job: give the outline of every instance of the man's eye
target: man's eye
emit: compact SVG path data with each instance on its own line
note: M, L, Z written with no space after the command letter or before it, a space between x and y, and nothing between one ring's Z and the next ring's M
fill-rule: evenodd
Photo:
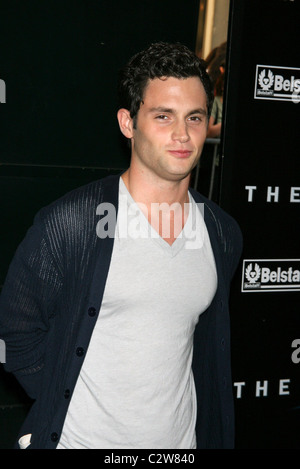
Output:
M168 117L165 115L159 115L155 117L157 118L156 119L162 120L166 120Z
M192 116L188 119L191 121L196 122L201 122L202 120L203 119L199 116Z

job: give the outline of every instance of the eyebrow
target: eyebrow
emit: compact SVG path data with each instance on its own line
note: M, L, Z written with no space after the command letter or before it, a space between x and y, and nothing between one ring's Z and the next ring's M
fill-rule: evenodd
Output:
M150 113L160 112L163 113L175 114L176 113L173 108L158 107L154 107L149 110ZM197 108L187 113L187 116L195 115L196 114L200 114L204 116L207 116L207 113L205 109L201 108Z

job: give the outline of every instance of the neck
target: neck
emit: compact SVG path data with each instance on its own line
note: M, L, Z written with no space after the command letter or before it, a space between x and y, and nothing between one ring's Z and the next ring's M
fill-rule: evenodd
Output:
M179 181L172 181L160 180L154 176L153 178L145 177L135 174L135 171L130 168L121 176L128 190L135 201L135 202L149 205L153 203L165 203L169 204L178 203L181 205L188 202L188 191L190 176L187 177Z
M187 205L189 201L188 191L189 177L179 181L166 181L156 180L155 185L153 180L136 177L133 171L129 168L122 176L124 182L134 201L138 204L151 225L168 244L172 245L184 227L188 214Z

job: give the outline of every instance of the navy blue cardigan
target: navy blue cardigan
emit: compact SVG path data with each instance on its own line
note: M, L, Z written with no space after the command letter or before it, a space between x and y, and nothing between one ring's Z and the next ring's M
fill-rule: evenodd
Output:
M113 247L113 237L101 239L96 235L96 226L99 220L95 208L101 203L106 202L118 207L118 190L119 176L110 176L102 180L94 182L71 192L52 204L40 210L13 258L0 299L0 336L6 343L6 370L14 374L28 394L34 401L19 435L32 434L30 449L55 449L59 440L68 407L100 309ZM234 444L234 417L230 357L230 326L228 304L230 283L241 254L242 239L239 227L233 219L216 205L196 192L191 192L197 203L205 203L204 214L217 266L218 286L216 294L210 307L201 315L195 331L194 340L193 370L197 394L197 448L232 448Z

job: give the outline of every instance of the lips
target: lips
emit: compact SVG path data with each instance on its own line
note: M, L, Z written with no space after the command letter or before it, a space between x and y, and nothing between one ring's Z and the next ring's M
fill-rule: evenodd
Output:
M168 152L173 156L179 158L188 158L192 153L192 151L190 150L181 150L177 149L179 150L169 150Z

